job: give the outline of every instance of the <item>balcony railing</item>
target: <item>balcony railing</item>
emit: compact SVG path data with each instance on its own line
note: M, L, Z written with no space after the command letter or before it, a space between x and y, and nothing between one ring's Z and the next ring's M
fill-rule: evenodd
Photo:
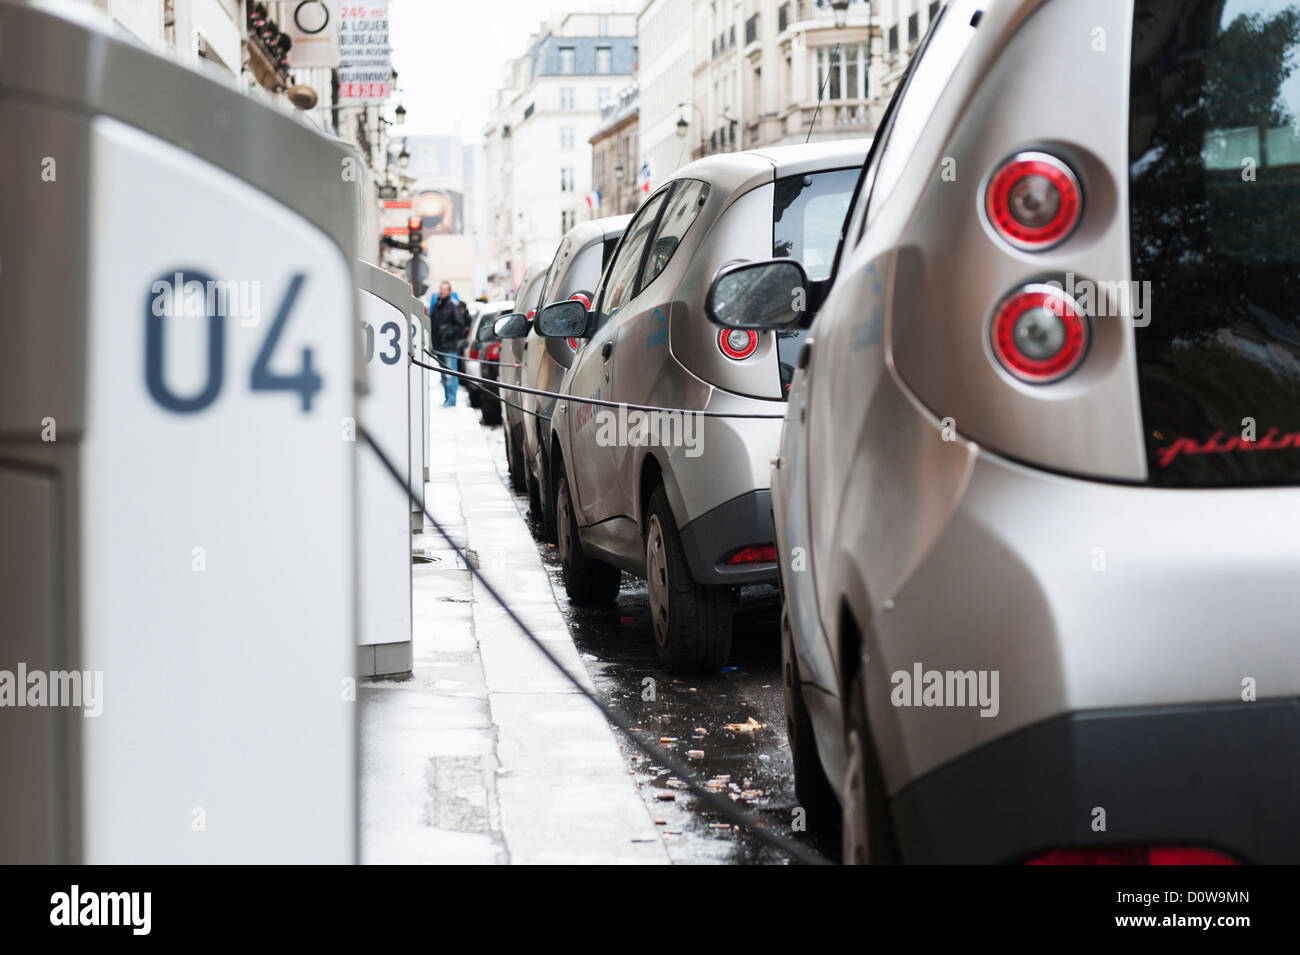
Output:
M833 132L839 134L861 134L873 132L876 119L867 100L827 100L822 103L819 111L815 105L806 105L794 108L786 119L786 134L806 134L815 117L814 137L819 133Z

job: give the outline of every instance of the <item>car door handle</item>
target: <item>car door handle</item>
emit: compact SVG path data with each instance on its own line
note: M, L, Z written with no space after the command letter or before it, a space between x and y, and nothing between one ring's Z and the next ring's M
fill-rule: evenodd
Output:
M608 360L612 352L613 344L610 340L603 344L601 351L602 359L604 360Z
M797 364L798 369L805 369L810 361L813 342L807 340L802 346L798 355Z

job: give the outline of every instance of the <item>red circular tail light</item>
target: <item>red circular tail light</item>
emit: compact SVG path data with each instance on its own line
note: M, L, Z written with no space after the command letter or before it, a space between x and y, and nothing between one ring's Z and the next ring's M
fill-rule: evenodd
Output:
M1059 380L1074 371L1082 361L1089 342L1089 328L1076 303L1061 290L1049 285L1029 285L1016 292L1003 303L993 318L990 335L992 349L999 362L1014 376L1029 383L1041 384Z
M986 194L986 210L989 220L1000 235L1013 246L1028 251L1040 251L1060 243L1071 233L1080 219L1082 208L1082 193L1078 179L1064 162L1046 153L1028 152L1016 155L997 170L990 181Z
M758 337L756 331L737 329L725 329L719 332L718 345L723 354L734 360L743 360L749 357L755 352L758 342Z
M591 310L591 300L587 295L581 292L576 292L570 296L570 300L578 301L582 302L585 308ZM579 341L575 338L567 338L568 345L576 352L579 347Z

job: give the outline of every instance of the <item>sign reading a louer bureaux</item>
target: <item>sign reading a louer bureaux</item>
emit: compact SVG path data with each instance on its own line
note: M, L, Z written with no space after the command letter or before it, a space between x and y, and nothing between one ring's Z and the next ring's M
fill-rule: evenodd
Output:
M392 93L392 71L388 32L388 0L377 0L366 4L339 4L338 40L340 57L339 78L339 101L345 103L383 102Z

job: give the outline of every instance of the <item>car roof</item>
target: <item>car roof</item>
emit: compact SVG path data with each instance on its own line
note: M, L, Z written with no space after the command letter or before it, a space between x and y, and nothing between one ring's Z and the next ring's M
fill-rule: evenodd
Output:
M629 214L592 220L575 225L564 237L580 247L584 247L590 243L621 235L631 217Z
M738 152L714 154L694 161L676 171L672 179L697 178L731 191L771 179L823 170L863 165L870 143L869 139L855 138L824 141L815 143L772 146Z

